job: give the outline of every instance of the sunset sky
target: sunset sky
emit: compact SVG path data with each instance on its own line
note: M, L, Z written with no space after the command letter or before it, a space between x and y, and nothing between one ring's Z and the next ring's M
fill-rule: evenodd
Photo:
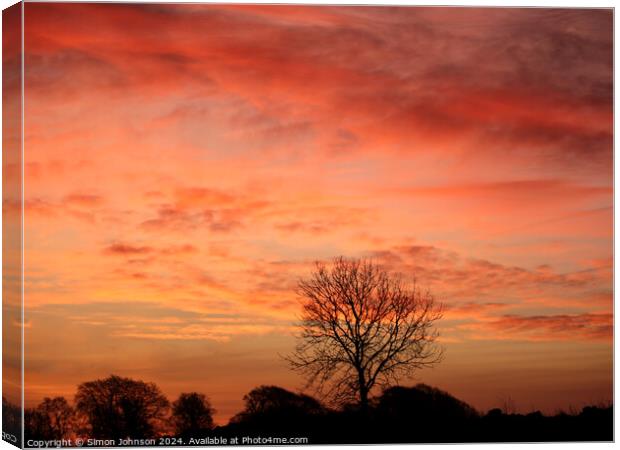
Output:
M309 275L313 262L338 256L367 257L428 287L447 310L439 328L446 351L444 362L402 383L424 382L447 391L483 411L512 400L520 411L575 408L612 399L612 10L177 5L59 4L25 3L25 204L26 404L31 405L52 394L73 398L77 384L112 373L156 382L171 400L184 391L202 391L212 400L220 424L241 409L243 394L263 383L296 390L305 384L278 356L292 351L299 303L293 290L299 277Z

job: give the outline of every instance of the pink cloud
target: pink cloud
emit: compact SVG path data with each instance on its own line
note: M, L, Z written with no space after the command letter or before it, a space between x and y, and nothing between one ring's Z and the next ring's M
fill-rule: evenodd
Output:
M482 325L483 328L490 329L497 331L500 339L549 340L571 340L577 337L581 339L608 341L613 335L613 314L565 314L563 315L546 315L528 316L506 315Z

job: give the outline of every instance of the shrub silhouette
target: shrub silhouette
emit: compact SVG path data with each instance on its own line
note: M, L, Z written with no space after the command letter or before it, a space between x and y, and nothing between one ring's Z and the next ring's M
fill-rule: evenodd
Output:
M375 407L373 412L374 420L385 431L378 436L376 441L385 442L457 442L470 440L471 426L478 415L474 408L466 403L439 389L423 384L419 384L414 387L392 387L387 389L375 401Z
M419 384L414 387L392 387L385 390L378 400L376 410L376 414L388 420L397 422L410 421L417 423L433 422L437 420L452 423L475 418L479 415L475 409L466 403L439 389L423 384Z
M112 375L105 379L86 382L78 386L78 390L75 398L76 410L88 423L87 432L91 437L105 439L114 439L129 438L141 439L154 437L160 434L163 430L166 417L169 411L169 402L156 385L117 376Z
M54 398L45 398L35 409L26 409L24 414L25 426L25 434L28 439L36 439L49 440L60 439L68 437L73 431L75 412L64 397L56 397Z
M314 417L322 414L326 411L319 401L307 395L294 393L277 386L261 386L254 389L244 396L245 409L231 419L231 424L240 424L259 427L268 427L268 429L280 429L285 430L308 425L307 421Z
M213 429L214 424L212 416L215 412L205 395L195 392L190 393L182 393L172 406L172 421L175 431L178 436L189 436L198 437Z
M614 419L612 406L585 406L577 417L580 421L584 429L589 431L589 436L605 436L605 440L613 440Z

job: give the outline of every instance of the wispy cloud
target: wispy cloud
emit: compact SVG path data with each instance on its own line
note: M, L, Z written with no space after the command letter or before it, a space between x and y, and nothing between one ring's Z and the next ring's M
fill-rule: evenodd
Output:
M475 339L488 339L488 333L493 333L496 339L536 341L568 341L577 339L582 340L593 340L608 342L613 334L613 314L590 314L583 314L541 315L530 316L508 315L486 322L470 324L465 327L476 331L471 337Z

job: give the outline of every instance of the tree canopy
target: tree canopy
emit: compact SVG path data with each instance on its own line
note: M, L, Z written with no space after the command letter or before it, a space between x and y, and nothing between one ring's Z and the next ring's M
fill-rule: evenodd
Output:
M139 439L155 437L164 425L169 409L170 403L155 384L112 375L108 378L83 383L79 385L75 399L75 405L77 412L85 418L88 424L89 435L96 438L110 438L114 439L131 438Z
M392 274L368 260L351 260L339 257L329 266L319 261L310 277L300 280L297 288L302 300L301 331L298 344L293 354L287 357L292 367L306 376L309 384L315 386L335 402L342 403L355 399L362 409L368 409L369 392L376 386L387 387L420 368L433 365L441 360L442 350L436 341L438 334L434 325L442 316L441 309L429 291L421 291L414 280L408 283L400 276Z
M184 436L197 436L204 432L212 429L214 425L213 418L214 410L205 395L195 392L189 393L182 393L172 406L172 419L177 435Z

